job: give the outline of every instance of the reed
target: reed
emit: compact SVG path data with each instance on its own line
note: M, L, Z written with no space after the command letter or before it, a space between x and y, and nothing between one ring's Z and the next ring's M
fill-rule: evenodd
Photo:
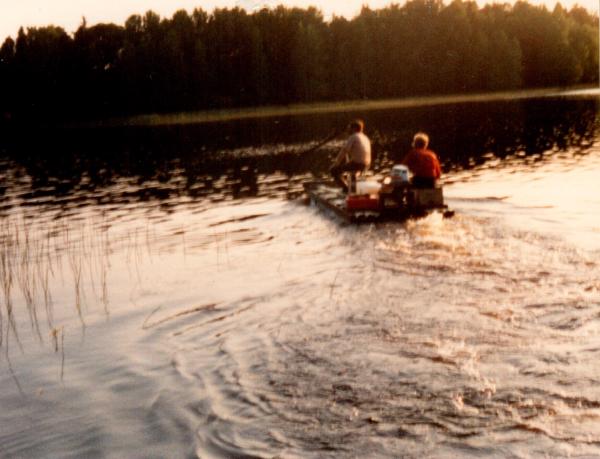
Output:
M50 276L53 272L50 259L46 254L48 251L48 245L42 245L38 262L36 265L36 272L39 280L42 293L47 323L49 329L53 328L54 319L53 317L52 298L49 281L50 281ZM46 239L45 243L48 243Z
M74 301L76 312L83 327L85 328L85 321L83 317L82 306L82 288L81 284L82 274L82 260L80 255L84 245L80 242L79 248L70 244L67 246L68 252L68 259L73 279L74 297Z
M7 231L2 234L3 247L0 250L0 282L2 285L2 289L4 296L4 304L6 311L7 321L5 339L6 355L8 355L8 346L10 333L11 329L19 346L23 350L22 345L19 339L16 323L13 310L12 292L13 280L12 259L14 252L14 242L12 237Z
M104 308L104 311L107 317L109 314L109 304L108 287L107 283L108 273L110 265L109 254L108 250L105 245L101 251L100 279L101 285L101 293L100 300Z
M157 235L155 226L147 222L143 225L129 225L116 219L109 224L103 214L92 215L80 220L68 216L51 219L46 216L30 218L24 212L19 214L6 216L0 223L0 321L0 348L4 347L4 354L9 357L9 344L15 343L24 353L24 343L30 344L21 333L28 330L40 345L48 345L61 358L61 380L64 375L65 350L64 343L68 325L59 321L55 309L57 300L56 290L60 290L61 303L68 308L73 304L73 317L77 316L77 321L84 333L87 325L86 315L93 305L101 306L105 316L109 317L109 276L112 265L112 254L117 251L126 258L126 268L138 286L143 278L139 267L161 252L166 241L171 246L174 240L173 235ZM182 244L184 258L187 253L186 227L182 226L177 244ZM228 256L227 247L223 247L222 236L215 234L215 240L218 254ZM114 224L118 224L119 232L111 231Z
M19 248L18 258L19 268L17 271L17 280L28 311L31 328L35 331L40 341L43 340L39 325L35 297L35 281L36 277L32 275L32 270L28 268L32 263L32 252L35 252L35 243L31 240L28 225L22 224L22 231L23 235L22 244Z
M334 288L335 290L337 280L340 272L340 270L339 269L336 273L332 283L330 285L330 293L329 297L330 299L333 298Z
M32 331L41 343L45 340L42 325L44 321L50 331L63 329L55 325L52 286L57 279L61 279L64 286L68 279L72 286L74 307L81 324L85 328L84 309L86 298L84 285L90 285L94 295L104 307L104 311L108 315L108 290L107 281L110 262L109 258L110 246L105 223L101 226L94 221L74 226L66 220L57 220L50 224L33 224L21 215L20 217L7 217L0 225L0 286L4 304L0 309L0 347L8 347L9 335L13 335L17 344L23 350L19 334L15 305L21 306L27 317ZM70 273L70 277L65 277L65 266ZM67 258L67 265L63 264L63 257Z
M64 342L64 327L54 328L50 332L54 349L55 354L60 352L61 356L60 378L62 382L64 379L64 365L65 361Z
M141 246L139 236L139 229L137 226L134 231L133 249L134 257L134 267L135 267L138 284L142 284L142 276L140 270L140 266L143 261L143 255L141 251Z

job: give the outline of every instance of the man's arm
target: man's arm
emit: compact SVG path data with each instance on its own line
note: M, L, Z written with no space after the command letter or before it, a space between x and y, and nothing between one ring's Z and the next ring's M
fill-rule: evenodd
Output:
M345 164L348 160L348 155L350 147L350 140L348 140L345 144L340 150L334 162L334 166Z

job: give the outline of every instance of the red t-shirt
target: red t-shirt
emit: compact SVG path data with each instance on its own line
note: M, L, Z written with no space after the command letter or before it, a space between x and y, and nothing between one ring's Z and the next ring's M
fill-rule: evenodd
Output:
M433 151L425 149L413 149L403 158L402 163L408 167L415 177L433 178L436 179L440 178L441 174L441 168L437 156Z

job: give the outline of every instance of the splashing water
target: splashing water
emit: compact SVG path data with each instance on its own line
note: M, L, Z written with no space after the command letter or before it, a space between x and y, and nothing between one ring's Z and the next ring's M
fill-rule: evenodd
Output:
M0 230L0 278L3 292L0 436L0 456L157 457L541 457L594 456L600 454L600 372L596 363L600 353L600 223L600 205L595 178L600 176L600 149L597 142L584 152L576 149L530 157L489 158L479 166L447 173L444 193L456 216L445 220L436 215L400 224L345 225L287 195L306 173L304 169L292 180L277 172L255 177L260 192L234 201L213 184L230 180L216 173L212 185L221 199L194 199L180 190L189 184L184 172L174 172L169 178L136 185L132 180L117 181L95 189L99 201L76 207L77 191L68 196L69 212L62 212L40 192L40 207L23 205L24 174L4 198L13 203ZM167 191L159 203L144 200L146 186Z

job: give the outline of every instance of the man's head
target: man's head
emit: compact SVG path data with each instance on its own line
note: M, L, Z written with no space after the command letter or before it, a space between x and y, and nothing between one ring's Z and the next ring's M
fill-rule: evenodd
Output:
M413 148L419 149L423 149L427 148L429 143L429 139L428 135L422 132L419 132L414 135L412 144Z
M360 119L356 119L349 123L348 128L351 133L354 133L363 132L364 128L364 122Z

